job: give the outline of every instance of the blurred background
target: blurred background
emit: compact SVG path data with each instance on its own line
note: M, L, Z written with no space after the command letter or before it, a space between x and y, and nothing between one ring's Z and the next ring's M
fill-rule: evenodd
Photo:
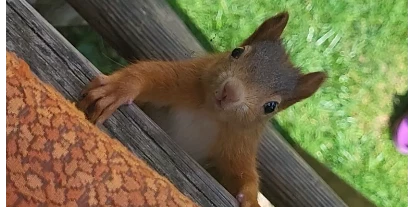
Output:
M291 144L300 146L372 201L378 206L397 207L407 206L408 172L407 156L400 155L394 147L391 136L390 125L406 106L408 85L407 52L408 37L407 0L400 1L392 0L349 0L345 1L329 0L177 0L168 2L207 50L214 52L229 50L235 47L245 38L265 19L281 11L289 11L290 20L283 36L285 45L295 64L301 67L303 72L327 71L329 78L323 88L312 97L277 115L273 122L275 126ZM72 27L59 27L59 31L102 72L108 73L128 63L118 56L88 25Z

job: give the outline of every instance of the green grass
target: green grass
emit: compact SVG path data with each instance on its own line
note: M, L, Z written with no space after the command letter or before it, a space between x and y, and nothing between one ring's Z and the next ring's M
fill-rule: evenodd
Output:
M388 130L388 120L393 112L393 95L407 92L408 71L407 66L407 48L408 40L407 1L385 0L350 0L346 1L328 0L243 0L179 0L170 2L176 9L180 8L193 24L192 28L199 31L196 37L204 36L204 42L209 40L216 51L223 51L233 48L251 33L264 19L284 10L290 12L290 21L284 34L284 41L294 63L302 67L304 72L318 71L322 70L328 73L329 79L320 91L313 97L281 113L277 119L279 123L295 141L379 206L388 206L392 207L407 206L407 170L407 157L398 154L393 147Z

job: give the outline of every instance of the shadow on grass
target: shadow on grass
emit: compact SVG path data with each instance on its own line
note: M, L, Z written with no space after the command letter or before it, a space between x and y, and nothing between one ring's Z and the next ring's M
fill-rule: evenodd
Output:
M100 35L93 29L88 25L83 26L77 26L57 27L56 29L80 52L96 67L103 73L107 75L111 73L116 69L120 68L130 63L120 56L118 54L110 45L106 43Z
M390 134L391 140L393 137L394 129L396 124L398 124L396 122L400 120L402 116L403 116L408 113L408 90L406 93L401 95L395 94L393 100L394 105L393 106L393 112L390 117L389 120Z
M191 19L183 9L178 5L176 1L166 1L184 23L205 50L210 53L215 51L213 47L208 39L197 26L198 25L195 25Z

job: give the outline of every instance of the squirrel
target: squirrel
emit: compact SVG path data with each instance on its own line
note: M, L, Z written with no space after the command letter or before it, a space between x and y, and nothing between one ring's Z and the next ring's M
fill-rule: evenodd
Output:
M259 177L256 165L256 158L261 135L270 119L277 113L296 103L313 95L326 79L327 75L323 72L302 73L299 68L294 66L283 46L281 35L287 24L289 17L288 12L282 12L266 20L239 46L229 51L181 61L140 61L125 67L109 75L101 75L93 79L82 93L84 98L78 103L78 107L89 115L89 119L95 123L102 123L120 106L133 101L193 158L211 173L239 202L242 207L254 207L259 206L257 198L259 191Z

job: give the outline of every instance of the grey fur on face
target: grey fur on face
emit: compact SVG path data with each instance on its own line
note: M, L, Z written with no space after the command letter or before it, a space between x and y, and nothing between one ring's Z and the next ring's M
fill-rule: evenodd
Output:
M297 83L300 74L299 70L295 68L289 60L289 58L285 51L281 40L275 42L273 41L264 41L256 43L251 45L253 50L251 54L246 58L246 62L250 64L246 68L250 74L251 72L252 81L258 83L258 85L266 87L264 90L268 90L272 93L277 93L281 95L289 95L294 89Z

